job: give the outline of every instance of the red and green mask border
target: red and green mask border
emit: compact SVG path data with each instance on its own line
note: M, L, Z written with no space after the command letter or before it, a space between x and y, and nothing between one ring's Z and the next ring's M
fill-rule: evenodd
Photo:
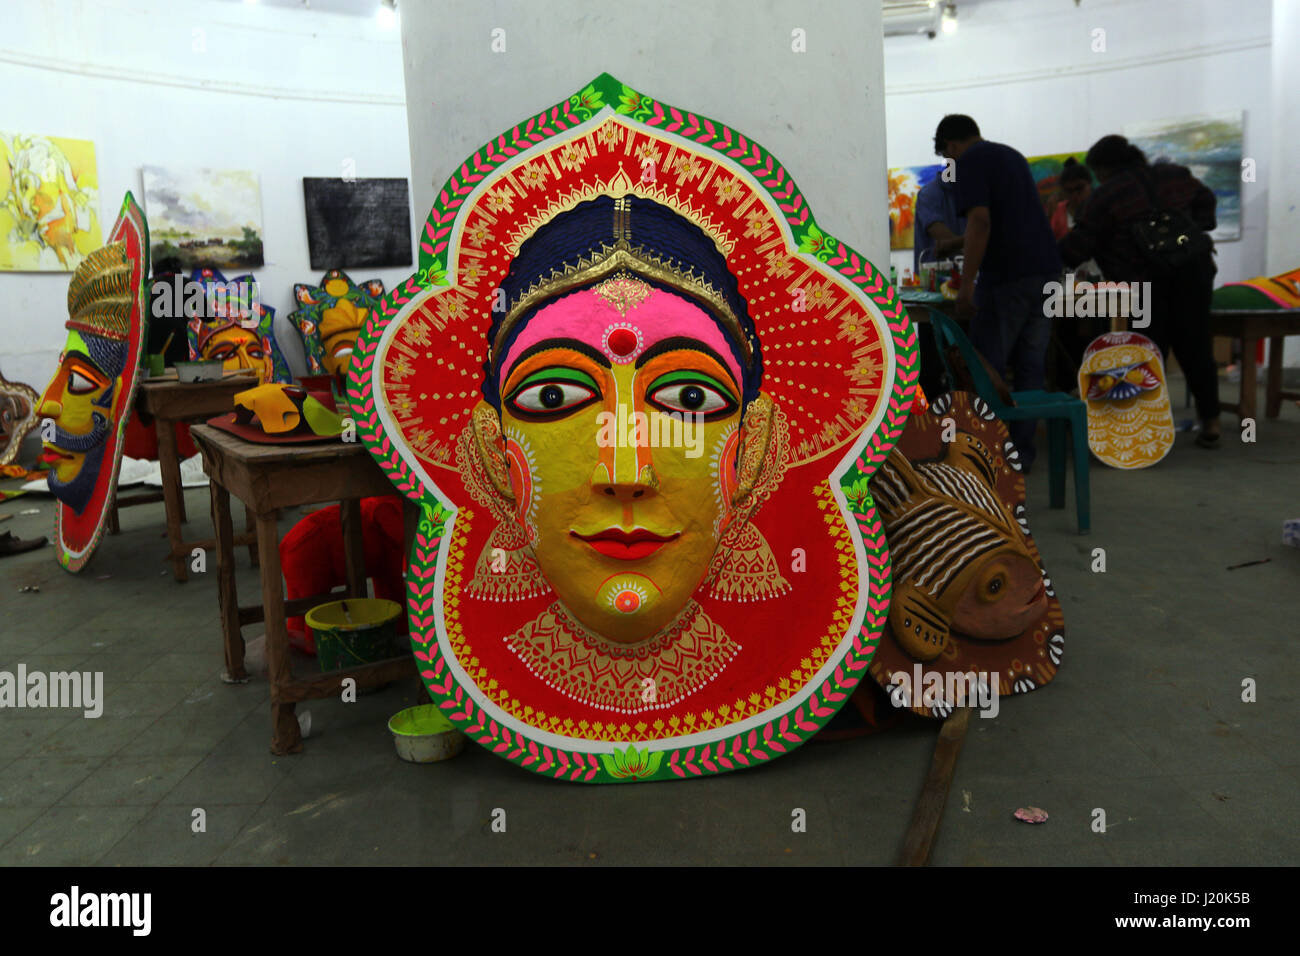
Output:
M779 160L752 140L724 124L652 99L605 72L577 93L491 139L456 169L441 189L419 238L420 254L417 273L389 292L362 332L348 374L348 401L361 439L400 493L419 504L421 514L408 561L407 592L412 650L431 697L453 724L483 747L520 766L551 778L594 783L681 779L719 773L765 763L800 746L820 730L868 675L868 668L886 625L891 587L889 554L881 521L867 490L868 479L885 459L905 427L915 395L918 370L916 332L889 280L864 257L818 227L801 193ZM592 750L547 746L492 719L455 680L437 639L435 602L443 600L435 580L440 549L448 547L447 526L455 509L424 483L382 427L377 404L378 369L374 364L384 329L402 308L427 289L448 285L447 252L455 218L476 186L496 167L596 116L607 107L623 117L723 154L748 171L782 211L803 256L814 258L852 283L879 309L891 334L896 362L882 419L840 481L866 555L867 597L855 634L825 681L788 701L784 712L761 724L701 745L679 747L654 741L611 748L608 742L591 741Z

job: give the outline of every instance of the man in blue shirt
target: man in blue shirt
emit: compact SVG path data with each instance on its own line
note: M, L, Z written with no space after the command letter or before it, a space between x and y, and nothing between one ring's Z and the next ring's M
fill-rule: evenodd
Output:
M1000 375L1011 365L1016 390L1039 390L1044 386L1045 360L1052 324L1044 308L1045 285L1059 279L1063 267L1026 158L1009 146L984 140L975 121L968 116L951 113L938 124L934 143L937 154L955 161L955 209L965 216L963 280L956 304L957 318L969 320L971 341ZM1009 423L1009 430L1027 470L1035 457L1036 420Z
M965 226L965 218L959 215L956 209L953 184L943 180L941 173L919 190L916 200L914 222L914 275L919 275L923 256L926 263L933 264L961 251Z

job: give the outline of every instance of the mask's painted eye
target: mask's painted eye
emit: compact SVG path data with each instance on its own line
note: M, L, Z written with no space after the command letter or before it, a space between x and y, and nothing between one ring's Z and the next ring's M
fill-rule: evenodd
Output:
M263 358L264 354L260 346L251 345L246 349L248 356L252 359L257 360Z
M662 375L647 390L646 396L649 403L667 413L700 415L711 418L725 417L735 410L738 404L728 388L720 382L702 373L682 370Z
M230 358L236 353L237 349L236 345L229 343L221 343L208 350L206 357L211 360L219 360L224 361Z
M78 395L85 394L95 391L101 386L96 382L74 369L70 370L66 386L69 393Z
M556 367L541 370L527 377L506 399L506 404L510 411L521 418L532 419L564 416L599 399L601 394L595 381L587 374L575 369Z

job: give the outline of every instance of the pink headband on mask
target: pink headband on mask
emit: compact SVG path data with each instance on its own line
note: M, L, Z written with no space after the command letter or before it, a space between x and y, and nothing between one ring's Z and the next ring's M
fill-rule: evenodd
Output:
M634 303L594 289L585 289L543 306L529 321L508 349L501 367L501 382L505 382L513 365L525 351L542 341L557 338L571 338L593 345L605 354L613 364L629 364L648 348L668 337L683 337L697 340L711 349L722 359L738 389L743 387L740 367L721 329L706 311L679 296L636 282L643 292L633 297L640 300Z

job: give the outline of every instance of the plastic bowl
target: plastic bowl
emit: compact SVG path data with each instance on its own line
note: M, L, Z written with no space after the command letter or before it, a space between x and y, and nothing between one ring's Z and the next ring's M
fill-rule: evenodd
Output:
M397 754L401 759L416 763L427 763L441 761L458 755L464 748L466 739L464 734L455 729L434 703L405 709L393 716L388 723L388 728L393 736Z

